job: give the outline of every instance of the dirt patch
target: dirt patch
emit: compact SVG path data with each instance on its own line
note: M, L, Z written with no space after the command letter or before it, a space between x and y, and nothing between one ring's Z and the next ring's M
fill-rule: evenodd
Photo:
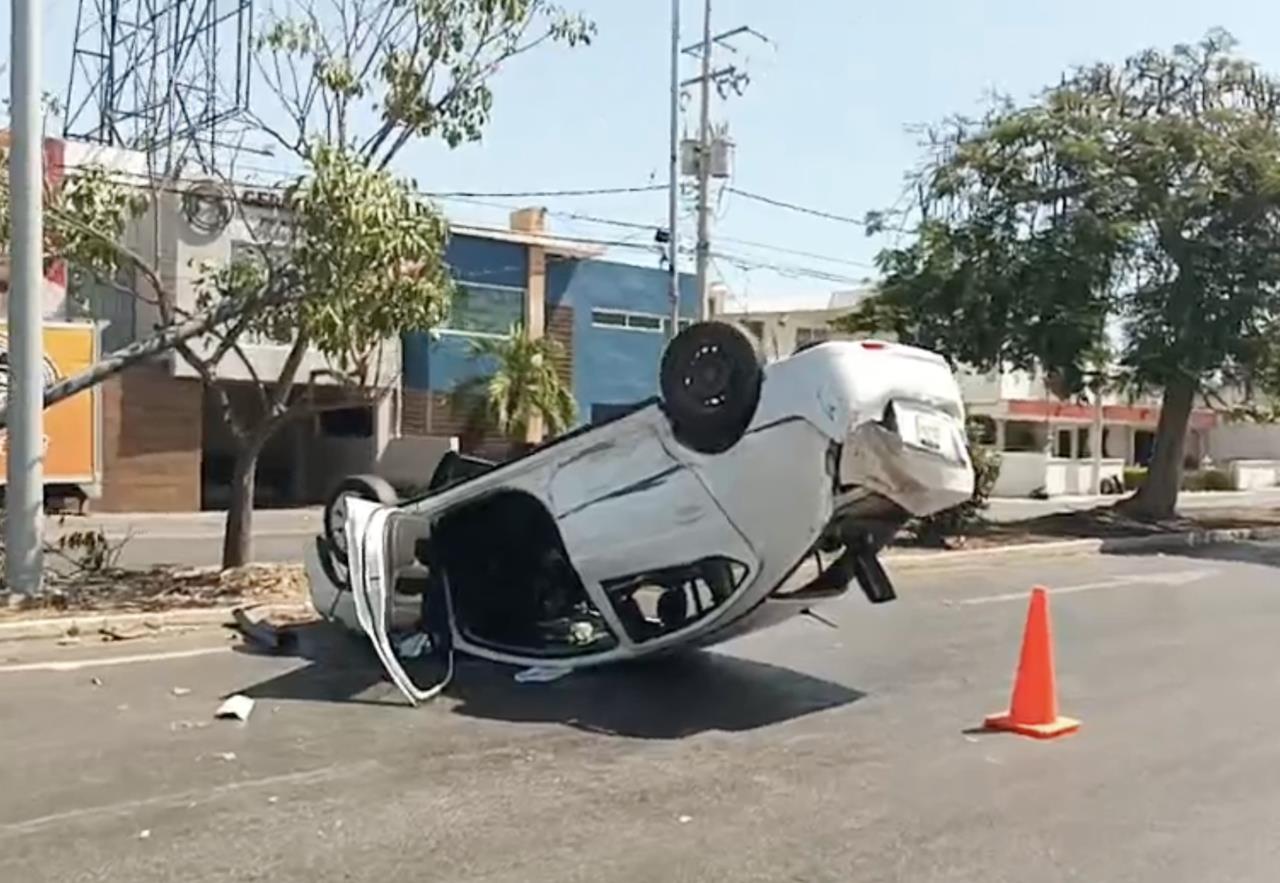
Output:
M255 605L300 605L307 601L307 581L302 564L263 564L223 571L216 568L157 568L146 570L115 569L81 576L72 581L51 584L40 596L28 597L0 591L0 621L104 613L144 613L176 610Z

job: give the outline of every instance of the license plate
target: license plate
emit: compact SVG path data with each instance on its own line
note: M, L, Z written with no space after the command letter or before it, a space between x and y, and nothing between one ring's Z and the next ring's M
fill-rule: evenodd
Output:
M920 448L926 449L950 458L955 456L953 440L952 424L945 416L916 407L895 403L899 433L905 443Z
M916 439L918 444L929 449L940 452L942 448L943 429L938 420L918 414L915 419Z

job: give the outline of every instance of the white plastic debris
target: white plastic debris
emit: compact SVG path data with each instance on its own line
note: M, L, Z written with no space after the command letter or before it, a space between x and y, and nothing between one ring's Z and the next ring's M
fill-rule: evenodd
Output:
M221 760L227 762L231 762L236 760L237 756L235 752L220 752L215 755Z
M514 678L517 683L547 683L555 681L571 673L571 669L566 667L534 666L517 672Z
M176 686L171 689L172 695L179 697L188 695L192 692L190 688Z
M237 694L230 697L222 703L215 713L215 718L222 719L226 718L247 721L254 707L254 700L242 694Z
M678 822L681 824L687 824L692 821L692 817L688 815L680 815L678 818Z
M400 658L411 659L420 657L431 648L430 638L427 634L419 632L402 637L397 644L396 651Z
M138 835L138 839L149 839L151 835L150 829L145 829L140 831Z

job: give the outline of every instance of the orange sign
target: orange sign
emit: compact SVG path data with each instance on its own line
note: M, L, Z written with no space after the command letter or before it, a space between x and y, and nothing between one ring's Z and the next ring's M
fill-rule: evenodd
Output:
M99 470L98 409L96 388L90 388L44 410L44 461L45 483L90 483L97 481ZM46 323L43 330L43 386L77 373L93 364L97 356L97 327L89 324ZM0 403L8 404L9 372L9 344L6 325L0 322ZM0 483L6 481L8 443L7 432L0 428Z

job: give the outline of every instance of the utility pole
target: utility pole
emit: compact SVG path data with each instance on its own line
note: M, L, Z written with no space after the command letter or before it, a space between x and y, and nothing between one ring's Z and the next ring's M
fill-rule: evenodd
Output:
M43 372L42 311L43 243L42 230L43 160L40 91L40 13L43 0L13 0L11 32L11 76L12 146L9 171L11 198L11 268L7 323L9 365L5 545L7 585L11 591L35 595L42 585L43 502Z
M711 90L713 84L722 98L731 90L741 95L750 77L733 65L713 69L712 52L718 46L734 53L738 50L729 43L730 38L746 34L767 42L767 38L745 25L713 36L711 28L711 0L704 0L703 38L699 43L685 48L684 53L699 56L700 74L679 84L681 89L698 83L700 95L698 138L693 146L691 162L687 158L683 172L697 178L697 200L696 287L699 319L709 318L708 275L710 255L710 178L715 177L728 177L729 143L722 130L718 135L712 132L710 112Z
M698 300L698 315L700 320L709 319L708 300L708 269L710 254L709 229L709 183L711 168L710 113L711 57L711 0L705 0L704 8L700 82L701 98L698 149L697 233L696 254L696 289Z
M668 212L668 251L669 261L671 316L668 337L673 337L679 332L680 306L679 243L678 228L678 202L680 175L679 134L680 86L680 0L672 0L671 19L670 76L670 138Z

